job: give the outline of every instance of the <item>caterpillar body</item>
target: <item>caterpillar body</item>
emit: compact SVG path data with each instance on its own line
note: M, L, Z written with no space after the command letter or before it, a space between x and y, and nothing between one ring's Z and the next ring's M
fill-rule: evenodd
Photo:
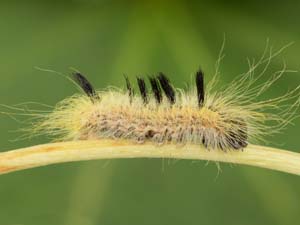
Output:
M86 93L72 96L58 103L52 112L38 116L38 121L29 129L36 134L50 134L63 141L70 140L107 139L126 139L141 143L148 141L161 145L167 143L172 143L180 145L189 144L203 145L207 150L216 149L225 151L230 150L241 150L247 146L249 141L254 142L263 140L264 136L276 133L292 120L299 104L299 100L289 106L286 101L295 98L299 99L298 88L291 91L280 97L265 100L257 101L258 97L286 72L285 68L277 72L265 82L258 85L253 85L266 69L270 61L278 53L272 54L266 59L262 58L257 64L251 65L249 71L236 79L225 88L215 92L214 88L217 80L217 75L206 85L204 85L204 73L200 69L194 76L195 85L187 92L180 89L175 89L167 77L162 73L151 77L147 80L137 76L137 85L140 93L136 94L128 78L126 76L126 89L112 88L100 91L96 91L86 77L78 72L73 73L74 82ZM253 74L257 67L265 63L262 73L254 79ZM279 111L279 113L270 113L269 109Z
M219 148L224 150L227 149L240 149L247 146L247 126L243 118L238 115L234 117L232 115L228 116L223 112L212 106L206 106L205 104L203 71L198 71L195 76L197 93L194 98L188 99L188 96L176 92L167 77L162 73L155 77L150 77L149 81L152 94L148 93L148 89L145 80L141 78L137 78L140 96L134 96L134 91L127 77L126 78L127 94L119 91L110 91L102 93L96 93L92 86L82 74L78 73L73 74L75 79L85 92L90 99L90 106L81 111L76 109L76 113L87 114L80 117L85 119L79 126L77 139L82 139L119 138L132 140L142 143L146 141L151 141L160 144L168 142L179 144L189 143L202 144L209 149Z

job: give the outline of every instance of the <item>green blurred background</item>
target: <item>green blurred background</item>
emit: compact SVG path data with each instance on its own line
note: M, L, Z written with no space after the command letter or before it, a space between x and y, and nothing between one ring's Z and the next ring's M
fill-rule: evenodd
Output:
M103 88L109 85L124 86L122 74L126 72L132 80L135 75L150 74L160 71L166 72L178 87L184 87L186 82L190 81L191 74L201 66L206 73L207 80L211 77L224 34L226 34L225 58L221 67L221 85L229 82L234 76L247 70L246 57L259 57L265 46L268 37L276 49L294 40L295 44L281 54L290 69L299 70L300 34L299 1L185 1L98 1L94 0L36 1L10 1L0 1L0 103L10 105L31 101L52 105L77 91L74 86L62 77L33 69L37 66L67 73L70 67L75 67L88 76L96 87ZM190 224L229 224L233 225L272 224L296 225L300 218L300 177L252 167L222 164L220 175L214 163L152 159L125 159L71 163L38 168L0 176L0 225L54 225L137 224L141 225L168 224L175 225ZM16 130L26 125L0 114L1 136L1 151L47 142L46 137L28 140L12 141L20 135ZM300 120L298 119L281 135L269 138L269 145L299 151ZM285 75L272 89L265 94L266 98L279 95L300 83L299 73ZM280 57L271 64L271 70L281 68L282 62Z

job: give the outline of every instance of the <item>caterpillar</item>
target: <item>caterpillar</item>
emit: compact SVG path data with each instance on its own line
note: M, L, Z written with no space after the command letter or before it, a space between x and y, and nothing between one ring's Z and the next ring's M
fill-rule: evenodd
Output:
M175 91L169 80L163 73L159 73L157 76L148 78L151 88L151 93L148 93L148 89L145 80L137 76L137 82L140 94L140 97L135 97L133 88L128 78L125 77L127 89L127 95L121 92L117 92L97 93L87 79L80 73L73 74L75 80L80 86L89 98L91 105L88 111L87 115L82 115L87 112L81 112L82 116L86 120L81 123L77 138L81 139L100 138L118 138L131 139L140 143L147 141L151 141L160 144L168 142L177 143L187 143L202 144L209 149L218 148L223 149L241 149L247 146L247 124L243 117L236 115L227 115L214 105L205 105L204 76L203 72L200 70L195 74L196 91L195 100L190 96L190 101L186 95L181 95ZM119 98L119 102L114 100Z
M27 131L36 135L46 134L54 137L57 141L102 139L124 139L139 143L151 142L161 145L168 143L179 145L191 144L202 145L208 150L218 149L223 151L236 150L242 150L250 143L265 141L265 136L274 134L279 132L295 118L299 104L299 87L292 90L281 96L264 100L257 99L280 78L284 72L289 72L284 65L283 69L272 74L269 79L263 82L257 83L267 69L271 59L278 55L282 49L274 53L270 50L269 56L265 57L266 51L257 63L249 63L249 71L236 77L229 85L216 89L219 74L217 65L216 73L208 83L204 83L204 72L200 69L195 73L192 87L188 90L176 89L164 73L159 73L155 76L151 76L146 79L140 77L136 77L137 92L127 76L125 76L126 89L110 88L97 91L84 75L77 71L73 73L73 81L85 94L76 94L59 102L51 112L35 114L35 119L37 119ZM254 73L262 66L261 72L255 77ZM292 105L287 102L292 99L296 99ZM219 57L218 64L222 57Z

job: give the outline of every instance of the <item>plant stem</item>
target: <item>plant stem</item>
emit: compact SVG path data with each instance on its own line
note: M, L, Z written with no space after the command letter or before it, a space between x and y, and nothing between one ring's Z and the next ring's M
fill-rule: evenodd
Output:
M181 159L204 160L248 165L266 168L293 174L300 175L300 154L298 153L272 148L254 145L250 145L242 151L227 151L213 150L209 151L203 147L196 145L177 146L172 144L166 144L158 146L151 143L137 144L128 141L112 140L104 139L104 140L61 142L34 146L5 152L0 153L0 174L8 173L21 170L58 163L77 161L101 159L128 158L170 158Z

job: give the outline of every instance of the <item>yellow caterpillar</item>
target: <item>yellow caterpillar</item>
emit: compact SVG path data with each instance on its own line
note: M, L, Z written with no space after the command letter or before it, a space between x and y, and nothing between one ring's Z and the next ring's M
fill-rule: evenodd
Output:
M162 73L149 78L148 85L144 79L138 77L137 82L140 94L135 93L129 80L125 76L127 89L123 90L112 88L102 91L96 91L87 79L79 72L73 73L73 78L82 89L86 95L77 94L60 102L51 113L42 115L40 120L31 129L36 133L44 133L56 136L60 140L117 139L128 139L140 143L147 141L154 142L158 144L171 143L182 145L189 143L203 145L208 149L235 150L242 150L250 141L254 142L262 140L264 136L276 133L294 118L299 101L295 101L293 105L286 106L285 102L291 99L300 97L297 88L282 96L262 101L257 101L257 97L270 87L286 70L284 69L275 73L266 82L256 85L257 81L265 71L270 61L277 53L273 54L270 52L269 58L262 57L256 64L250 65L250 70L237 78L225 88L215 91L214 87L218 76L213 77L212 81L204 85L204 73L200 69L195 75L195 85L188 92L174 88L168 78ZM256 77L253 76L254 71L263 64L265 64L261 74ZM277 114L266 112L270 109L278 110Z

